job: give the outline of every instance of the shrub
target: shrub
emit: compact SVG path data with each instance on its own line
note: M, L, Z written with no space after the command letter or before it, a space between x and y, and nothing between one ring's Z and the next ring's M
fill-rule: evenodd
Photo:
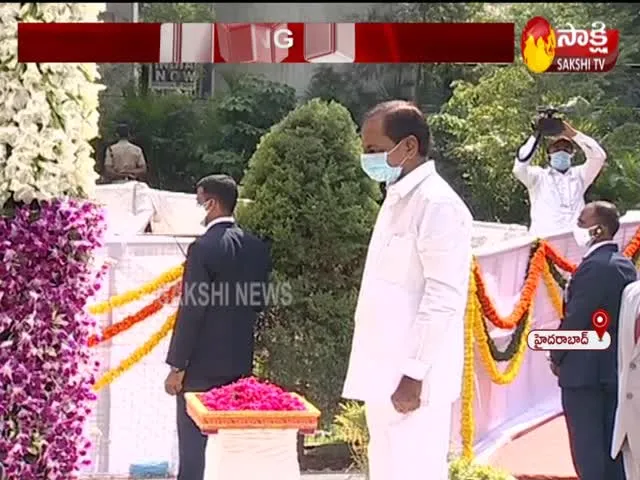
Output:
M455 458L449 465L449 480L515 480L513 476L503 470L487 465L480 465L461 458Z
M359 169L360 142L347 110L339 104L313 100L290 113L263 138L250 161L243 185L243 196L255 201L238 212L240 223L254 232L270 237L273 242L274 274L276 281L288 281L292 288L292 303L287 306L274 304L259 326L257 337L257 353L265 373L272 380L307 395L331 419L340 397L349 351L355 305L367 244L377 209L377 188Z
M150 172L149 180L152 185L166 189L192 191L194 182L203 172L203 166L212 167L202 161L202 152L207 150L212 140L208 140L203 131L204 124L209 128L216 127L215 112L206 102L179 94L126 95L120 109L110 114L114 116L104 123L103 141L99 148L99 153L104 156L104 148L115 140L115 125L119 122L127 122L131 127L134 142L143 148ZM218 136L215 131L210 131L208 138L213 140Z
M246 168L249 159L253 154L261 137L275 124L281 120L296 107L296 98L295 89L285 84L274 82L260 76L246 74L242 75L226 75L225 79L230 89L216 96L216 106L221 126L221 147L234 152L244 159L242 171Z
M367 427L364 407L361 403L350 401L340 405L339 411L334 420L334 434L336 439L345 443L350 447L354 464L357 469L362 472L367 472L368 468L367 451L369 440L369 436Z
M133 141L143 148L149 165L149 182L158 188L192 192L195 181L205 175L213 173L225 173L240 181L259 140L269 129L295 107L295 90L285 85L270 81L258 76L240 75L229 79L230 89L209 99L194 98L184 94L172 93L167 94L149 93L141 96L131 92L122 99L120 106L114 106L114 98L104 97L101 108L105 115L102 125L102 140L98 146L99 155L103 157L106 146L115 140L115 124L125 121L132 126Z

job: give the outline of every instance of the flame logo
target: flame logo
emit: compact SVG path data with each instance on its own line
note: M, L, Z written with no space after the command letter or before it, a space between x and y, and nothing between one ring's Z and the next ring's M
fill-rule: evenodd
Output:
M556 34L550 23L544 17L535 17L526 24L521 35L521 46L523 61L530 71L537 73L544 73L553 63L555 57L556 43Z

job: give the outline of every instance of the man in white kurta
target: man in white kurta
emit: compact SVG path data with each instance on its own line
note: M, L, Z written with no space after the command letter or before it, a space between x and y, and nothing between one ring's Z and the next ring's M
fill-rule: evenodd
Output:
M578 216L585 206L584 195L601 170L606 160L606 153L594 139L574 129L564 121L564 131L551 141L547 148L548 166L544 168L530 165L535 153L542 140L542 135L536 131L518 150L513 169L514 176L528 189L530 202L531 234L540 237L571 231L577 221ZM572 165L575 152L574 144L581 148L587 161L577 166Z
M623 292L618 330L618 372L619 380L618 405L615 418L611 457L616 458L622 451L626 480L640 480L640 280L628 285Z
M386 197L380 210L370 242L357 305L352 349L343 395L347 398L364 401L370 437L369 466L370 480L446 480L448 476L447 458L450 436L452 405L460 395L463 360L464 318L472 253L472 216L462 200L436 171L434 162L427 160L431 142L429 129L423 114L415 106L397 100L380 105L367 115L362 130L364 149L362 168L372 179L388 184Z

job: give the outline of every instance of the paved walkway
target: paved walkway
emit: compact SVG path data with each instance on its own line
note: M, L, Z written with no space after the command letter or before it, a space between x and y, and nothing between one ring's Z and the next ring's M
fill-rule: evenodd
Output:
M491 458L490 463L510 472L519 480L577 480L571 459L565 421L563 416L558 416L535 428L520 435L500 449Z

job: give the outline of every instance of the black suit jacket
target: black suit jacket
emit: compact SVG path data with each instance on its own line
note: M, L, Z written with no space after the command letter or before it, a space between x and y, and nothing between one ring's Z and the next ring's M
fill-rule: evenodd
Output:
M195 380L235 377L250 374L252 370L255 320L259 312L264 309L268 300L268 283L272 265L268 243L241 229L232 222L214 224L189 247L183 278L182 293L176 324L171 338L167 359L169 365L186 371L186 377Z
M615 387L617 383L618 318L623 290L630 283L636 280L637 274L635 267L629 259L618 253L618 246L614 244L605 244L596 249L580 263L568 287L564 318L558 330L592 330L592 315L597 309L602 309L609 313L610 321L608 332L611 337L611 345L607 350L593 351L551 351L551 361L559 367L559 385L564 388L603 387Z

